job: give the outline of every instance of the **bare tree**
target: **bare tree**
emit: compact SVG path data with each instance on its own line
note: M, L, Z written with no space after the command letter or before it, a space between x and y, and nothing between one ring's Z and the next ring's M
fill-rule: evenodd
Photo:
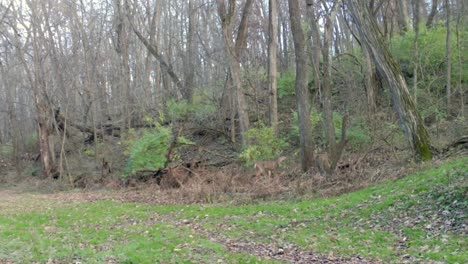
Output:
M236 12L236 0L229 0L227 7L225 1L226 0L217 0L218 11L221 21L224 44L228 59L233 89L232 96L236 102L237 112L239 120L239 125L242 145L247 144L244 135L249 127L249 119L247 111L247 106L244 94L242 88L240 59L242 55L242 51L244 50L246 45L248 20L251 8L254 0L246 0L244 8L238 30L236 41L233 44L232 35L232 28Z

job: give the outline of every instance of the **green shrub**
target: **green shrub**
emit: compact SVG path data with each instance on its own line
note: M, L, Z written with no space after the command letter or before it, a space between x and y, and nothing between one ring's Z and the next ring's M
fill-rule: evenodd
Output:
M185 120L187 119L190 112L192 111L191 106L186 100L181 100L177 101L173 99L171 99L167 104L167 109L168 115L170 119L175 121L180 120Z
M95 150L93 149L85 149L83 152L86 156L91 157L95 157L96 155Z
M369 130L362 124L360 123L353 126L347 131L347 135L348 143L353 149L363 149L364 147L372 142L372 139Z
M23 171L23 174L26 176L37 176L41 175L42 171L41 167L36 166L32 165L29 165L31 166L27 166Z
M151 170L158 170L163 168L166 162L166 158L172 136L172 132L170 128L158 126L155 129L145 132L143 136L135 141L130 147L130 155L125 174L128 176L133 174L140 170L146 169Z
M429 89L440 94L445 93L444 86L447 79L439 77L444 75L446 71L446 27L435 27L430 30L422 29L419 36L418 50L419 50L418 66L424 74L419 74L418 87L425 89ZM415 66L414 59L414 43L415 35L412 30L403 36L399 36L392 38L391 45L392 54L396 57L401 66L402 71L406 73L411 78ZM457 46L456 37L452 37L452 79L454 82L461 77L462 82L468 82L468 64L462 62L461 66L457 63L459 55L463 61L466 61L468 54L465 43L468 42L468 34L465 28L460 31L460 47Z
M249 129L245 135L247 142L247 146L244 150L240 155L240 158L244 160L248 166L252 166L255 161L262 160L271 160L277 158L284 150L288 145L283 139L276 137L271 127L261 127L259 128L255 128Z
M294 96L295 94L295 82L296 78L294 73L290 71L286 72L287 73L282 74L278 81L278 97L281 98L289 96Z

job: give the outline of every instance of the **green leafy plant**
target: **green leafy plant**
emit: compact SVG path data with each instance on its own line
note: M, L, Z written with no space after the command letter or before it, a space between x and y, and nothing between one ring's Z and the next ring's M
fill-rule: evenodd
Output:
M294 73L290 71L281 75L281 76L278 81L278 97L281 98L289 96L294 96L295 94L295 84L296 78Z
M42 169L40 167L32 165L29 166L28 166L23 170L23 174L27 176L38 176L42 173Z
M170 128L164 127L159 125L150 131L145 132L142 137L134 141L130 148L130 155L126 170L126 176L133 174L142 169L157 170L163 168L167 160L167 154L172 136L172 132Z
M95 157L96 155L95 150L93 149L85 149L83 153L87 156L91 157Z
M167 109L168 115L171 120L186 120L190 112L192 111L191 106L186 100L182 100L176 101L175 99L171 99L167 104Z
M347 135L348 143L353 149L363 149L363 147L371 143L372 141L369 130L363 125L361 124L357 124L353 126L347 131Z
M277 158L281 152L283 152L288 145L283 139L276 137L271 127L265 127L263 126L258 128L253 128L247 131L245 135L248 145L240 155L240 158L244 160L248 166L253 165L254 162L260 160L271 160Z

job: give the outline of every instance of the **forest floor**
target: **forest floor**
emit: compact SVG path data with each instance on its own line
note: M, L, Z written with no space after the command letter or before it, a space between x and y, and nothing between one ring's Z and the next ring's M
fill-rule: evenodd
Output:
M467 237L468 233L468 157L453 160L402 179L332 198L309 200L301 199L277 201L254 201L239 203L232 203L178 205L165 198L164 193L150 190L130 191L77 191L48 194L24 191L16 187L0 187L0 263L285 263L468 263Z

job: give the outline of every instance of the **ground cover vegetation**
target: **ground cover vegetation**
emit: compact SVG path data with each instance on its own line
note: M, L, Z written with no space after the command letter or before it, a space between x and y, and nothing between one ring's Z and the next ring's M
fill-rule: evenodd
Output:
M468 260L466 240L467 227L466 212L468 206L466 196L468 173L467 158L453 160L396 181L328 199L304 200L291 200L263 202L181 205L165 205L158 197L162 193L153 193L135 203L118 192L40 194L1 189L0 238L0 260L8 262L33 262L66 263L70 262L103 263L152 263L156 261L178 263L269 263L323 261L334 261L338 263L378 263L431 262L464 263Z

